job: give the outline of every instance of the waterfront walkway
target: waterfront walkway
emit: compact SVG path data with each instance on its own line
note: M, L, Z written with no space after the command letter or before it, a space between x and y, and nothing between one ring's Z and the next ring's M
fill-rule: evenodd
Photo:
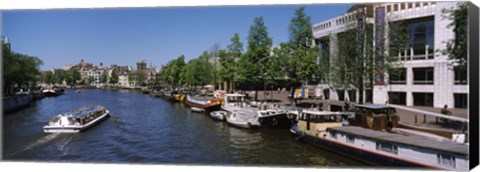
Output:
M397 114L400 118L400 122L407 124L410 124L422 126L422 125L429 126L435 125L435 117L427 115L415 113L401 109L397 109ZM323 109L328 110L328 105L334 105L334 108L340 108L344 106L344 101L328 100L302 100L297 102L297 107L310 107L315 106L321 103L323 104ZM258 100L264 100L267 96L266 100L271 100L272 96L274 101L279 102L285 105L290 105L290 101L288 98L289 91L284 92L280 91L272 91L274 92L267 91L268 93L266 97L263 91L258 91ZM453 116L459 117L461 118L468 119L468 109L449 108ZM431 112L440 113L442 108L424 107L414 106L416 107L407 107L410 108ZM249 97L254 98L254 91L249 91ZM354 107L356 103L350 102L351 107ZM270 93L274 93L271 96ZM416 115L416 120L414 119Z

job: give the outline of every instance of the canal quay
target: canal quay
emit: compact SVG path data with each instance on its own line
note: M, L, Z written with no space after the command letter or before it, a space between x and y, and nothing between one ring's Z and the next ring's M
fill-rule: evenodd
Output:
M34 102L27 108L3 116L3 160L9 161L62 162L87 163L169 164L223 165L269 166L314 167L368 167L369 165L313 146L295 139L288 129L263 128L252 130L233 127L224 122L215 120L205 113L195 113L188 109L184 103L177 103L143 94L139 91L129 90L118 90L84 89L77 93L74 89L66 89L65 94L55 97L48 97ZM80 133L44 133L42 127L46 125L51 117L86 105L102 105L110 110L110 118L90 129Z

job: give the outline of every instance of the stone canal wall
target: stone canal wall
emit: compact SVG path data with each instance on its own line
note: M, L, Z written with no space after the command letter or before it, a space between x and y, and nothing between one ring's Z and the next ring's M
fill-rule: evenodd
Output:
M33 101L33 96L30 94L26 94L22 95L17 95L13 97L9 97L3 98L3 111L4 113L8 113L13 111L18 110L27 106Z

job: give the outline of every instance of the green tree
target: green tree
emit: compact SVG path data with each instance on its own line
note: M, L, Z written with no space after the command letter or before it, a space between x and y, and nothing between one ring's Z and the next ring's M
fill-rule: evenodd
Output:
M247 47L248 49L245 55L240 58L239 63L238 78L240 82L245 83L249 83L248 85L254 87L255 91L255 100L259 99L258 98L258 86L261 82L265 81L266 75L265 77L267 63L269 57L272 44L272 39L268 35L267 27L264 24L263 17L256 17L253 24L250 28L249 31Z
M241 56L242 56L243 50L243 44L244 43L240 42L239 34L237 33L236 32L232 38L231 37L231 42L227 47L227 51L228 55L230 55L233 60L233 63L231 63L233 67L233 75L232 82L233 88L231 89L235 90L236 89L235 85L237 73L238 64L237 63Z
M455 37L447 42L446 48L440 51L444 55L448 55L448 57L451 62L450 64L456 72L459 72L465 74L465 76L468 71L468 58L467 60L468 52L468 2L458 2L456 7L451 9L441 9L444 15L444 19L452 20L451 21L447 28L452 28L455 35Z
M142 70L138 70L134 73L135 77L135 82L138 83L136 84L140 86L144 86L146 85L145 80L146 82L145 72Z
M191 86L199 86L199 85L203 86L207 84L210 84L213 80L213 76L214 70L212 65L209 61L210 55L207 51L204 51L202 55L195 59L190 60L183 69L181 73L180 72L181 81L184 85Z
M185 60L184 62L185 57L186 56L182 55L177 58L173 60L172 60L167 64L165 68L163 68L161 76L162 76L163 81L169 85L173 88L177 86L178 85L182 84L180 74L185 66Z
M2 44L3 48L2 55L3 55L4 65L3 87L6 94L13 94L14 91L20 87L24 87L31 88L38 80L41 74L39 69L43 62L43 61L36 57L22 54L11 51L6 44ZM14 87L17 86L17 88Z
M80 73L78 69L73 68L67 71L60 70L62 71L60 75L63 75L65 80L68 85L73 86L77 83L77 81L81 79L81 77ZM86 82L88 82L87 80L91 80L93 83L93 77L90 79L86 79ZM64 80L60 81L63 82L63 81Z
M54 70L53 78L54 82L54 84L63 84L63 81L66 81L68 85L68 83L67 72L65 70L59 69L58 70Z
M100 76L99 81L101 83L106 83L108 78L107 73L108 72L105 72Z
M118 74L117 76L116 72L112 72L110 77L109 80L110 85L111 84L115 84L116 85L118 83L119 79ZM130 77L129 80L130 82Z
M281 50L280 54L286 59L284 60L286 73L290 79L291 90L291 94L293 94L295 86L296 86L302 81L308 84L308 81L312 79L317 72L318 76L318 69L316 65L316 59L319 51L317 47L313 46L313 34L311 30L312 26L311 24L310 17L305 14L305 7L301 7L296 9L293 17L290 22L289 29L289 40L288 45L281 46Z
M234 77L234 68L235 62L233 57L229 53L224 50L219 50L218 52L219 62L220 66L217 71L217 76L221 79L219 80L225 81L230 83L233 81Z
M85 82L88 86L89 85L94 81L94 78L91 76L90 76L86 78Z

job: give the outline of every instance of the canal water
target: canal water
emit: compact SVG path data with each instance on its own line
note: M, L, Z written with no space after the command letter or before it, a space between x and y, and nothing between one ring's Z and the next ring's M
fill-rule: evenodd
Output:
M23 110L3 116L3 161L65 162L149 164L172 164L253 166L306 167L353 167L366 166L364 164L336 154L323 150L300 141L296 141L294 136L286 129L262 129L250 130L231 127L225 122L213 120L206 114L192 112L182 103L175 103L159 98L155 98L137 91L86 89L78 93L68 88L65 95L43 99L35 102L29 107ZM48 134L43 132L42 127L48 122L51 117L87 105L103 105L110 110L111 117L93 128L80 133L64 134Z

